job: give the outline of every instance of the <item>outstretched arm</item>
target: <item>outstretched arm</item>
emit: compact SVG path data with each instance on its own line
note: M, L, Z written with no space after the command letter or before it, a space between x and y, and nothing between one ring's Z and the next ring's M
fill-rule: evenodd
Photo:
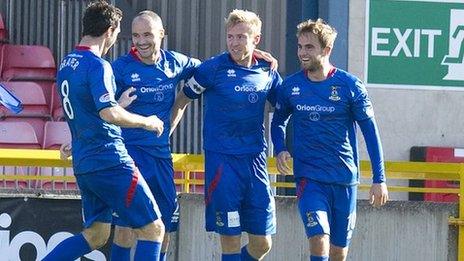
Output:
M380 137L375 119L372 117L365 120L359 121L358 124L363 134L366 144L371 163L373 174L373 183L369 193L370 203L377 207L384 205L388 200L388 190L385 181L385 175L383 155L381 142Z

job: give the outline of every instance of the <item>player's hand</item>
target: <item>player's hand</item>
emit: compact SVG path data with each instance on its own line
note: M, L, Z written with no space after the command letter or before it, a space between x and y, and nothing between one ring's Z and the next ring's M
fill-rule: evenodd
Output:
M71 156L72 152L71 153L72 149L71 143L64 143L66 144L62 144L60 148L60 159L62 160L66 160Z
M124 91L118 101L118 103L121 107L125 108L131 104L137 97L138 96L133 93L137 90L135 89L137 88L131 87Z
M270 65L271 70L277 70L278 66L278 62L276 58L273 57L271 53L267 52L257 49L255 49L253 53L255 56L256 57L260 59L263 59L271 64Z
M380 183L373 183L369 192L369 196L370 204L374 206L375 207L379 207L384 205L388 200L389 199L387 185L384 182Z
M292 171L288 165L288 162L291 158L291 156L289 152L287 151L282 151L277 155L276 162L276 166L278 170L281 174L288 175L292 174Z
M161 136L161 135L163 132L164 128L164 124L157 116L153 115L152 116L146 117L146 126L143 128L150 131L153 131L157 133L157 137Z

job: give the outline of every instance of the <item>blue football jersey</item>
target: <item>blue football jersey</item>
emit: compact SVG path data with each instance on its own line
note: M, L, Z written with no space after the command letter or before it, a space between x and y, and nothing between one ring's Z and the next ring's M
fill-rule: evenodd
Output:
M128 154L121 137L121 130L118 126L105 122L99 115L99 111L105 108L117 105L114 96L116 87L112 69L110 63L97 56L86 47L78 47L61 61L57 76L57 88L61 97L66 119L70 128L72 136L72 151L74 174L81 174L106 169L123 164L132 164L132 160Z
M284 136L285 121L292 115L293 125L293 152L295 177L305 177L322 182L349 185L357 183L359 178L357 142L356 137L356 121L364 120L374 116L373 108L364 84L354 76L340 69L336 69L332 76L321 82L314 82L309 79L304 71L297 72L285 79L278 95L278 100L271 127L273 143L277 154L285 149Z
M269 63L263 60L254 60L254 64L249 68L239 65L233 61L227 52L210 59L201 64L193 76L182 89L188 98L194 99L199 98L203 93L204 109L203 114L204 118L203 133L204 149L229 154L245 154L262 152L266 147L266 142L264 138L264 110L266 99L274 106L276 99L276 91L282 80L278 72L271 70Z
M117 98L126 90L132 86L136 89L134 93L138 97L126 109L131 112L142 115L147 116L155 115L164 122L164 131L160 137L156 137L156 133L139 128L123 128L123 136L125 144L140 146L147 149L147 152L157 157L164 158L170 158L171 154L169 146L170 119L172 107L175 99L176 87L179 82L190 78L200 63L199 59L190 58L182 54L176 52L164 50L160 50L161 55L159 61L155 64L149 65L140 61L136 54L136 50L134 47L128 54L117 59L112 64L115 76L117 87Z

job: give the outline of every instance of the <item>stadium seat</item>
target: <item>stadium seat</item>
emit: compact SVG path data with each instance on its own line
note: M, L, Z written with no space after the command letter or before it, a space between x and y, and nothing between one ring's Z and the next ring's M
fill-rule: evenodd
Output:
M3 51L4 55L2 64L0 64L1 70L1 78L6 81L14 80L15 81L20 80L24 81L28 80L30 81L43 80L54 81L56 73L56 68L54 59L50 49L44 46L32 45L14 45L6 44Z
M174 179L183 179L184 177L184 173L180 171L176 171L178 172L174 172ZM183 192L183 185L177 185L176 183L176 191L179 193Z
M8 41L8 31L5 25L3 16L0 12L0 44L3 43L7 43Z
M0 126L1 126L3 122L13 122L28 123L33 129L38 140L39 144L43 144L44 129L45 121L43 118L36 118L16 117L7 117L3 119L0 119Z
M37 175L37 167L23 166L0 166L0 174L5 175L11 176L14 175L29 176L33 176ZM13 189L17 190L24 189L29 189L34 187L35 185L35 181L19 180L7 180L3 178L0 181L0 187L8 189Z
M40 144L38 140L35 132L33 128L29 123L25 122L12 122L0 121L0 148L22 148L37 149L41 148Z
M204 185L191 185L190 190L191 194L192 193L204 194ZM204 172L192 172L191 171L190 176L191 174L190 179L201 180L204 182L205 178L204 177Z
M44 137L43 148L46 149L59 149L62 144L67 143L71 141L71 134L67 123L65 122L55 122L49 121L45 123L44 132Z
M62 106L61 98L57 91L56 86L56 84L54 84L51 91L52 97L51 107L52 117L54 121L64 121L65 119L64 112Z
M6 117L10 116L19 117L40 117L49 118L51 117L50 108L46 100L42 89L37 83L31 82L21 82L1 82L4 86L22 102L23 106L23 110L20 114L15 114L4 107L0 108L0 117Z
M77 190L77 185L75 181L42 181L38 183L37 182L38 186L35 188L38 188L46 190ZM40 167L39 170L38 174L42 176L72 176L74 175L73 170L72 168L52 167Z

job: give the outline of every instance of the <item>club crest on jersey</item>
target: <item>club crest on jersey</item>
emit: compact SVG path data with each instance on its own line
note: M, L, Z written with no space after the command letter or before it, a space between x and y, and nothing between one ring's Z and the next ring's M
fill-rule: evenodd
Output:
M313 218L313 214L312 216L311 212L307 212L306 215L307 219L307 223L306 226L309 227L313 227L317 225L319 223Z
M331 96L329 98L330 100L335 101L339 101L341 99L339 95L338 94L337 89L340 87L335 86L331 86L332 91L331 92Z
M228 69L227 72L227 77L236 77L236 73L234 69Z
M165 62L164 67L164 71L165 75L169 78L171 78L175 75L174 74L169 65L170 65L169 62Z
M139 74L135 73L133 73L132 75L131 73L131 78L132 82L136 82L141 81Z
M291 95L300 95L300 88L298 86L294 86L292 89L292 91Z

